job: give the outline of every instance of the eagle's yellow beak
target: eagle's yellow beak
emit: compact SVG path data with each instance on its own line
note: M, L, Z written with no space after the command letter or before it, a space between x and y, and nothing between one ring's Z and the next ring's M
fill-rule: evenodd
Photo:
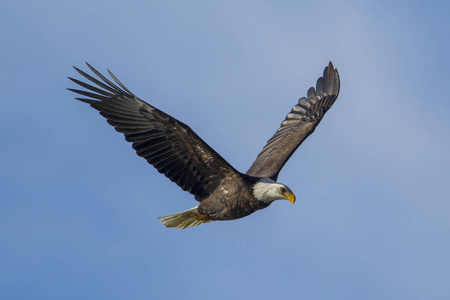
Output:
M296 198L294 194L293 193L289 193L289 192L287 193L283 193L282 195L293 204L295 203Z

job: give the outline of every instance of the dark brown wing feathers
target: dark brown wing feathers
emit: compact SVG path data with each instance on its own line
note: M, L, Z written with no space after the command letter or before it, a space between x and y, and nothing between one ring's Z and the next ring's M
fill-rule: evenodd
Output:
M303 97L299 99L298 104L294 106L290 113L286 117L277 131L269 140L255 161L247 172L248 175L269 178L276 180L281 169L290 157L300 145L315 129L322 119L324 115L334 103L338 96L340 87L339 74L330 61L330 64L325 68L323 76L317 80L316 89L312 87L307 91L307 98Z
M131 142L138 155L144 158L160 172L164 174L172 181L178 184L182 189L191 193L200 201L206 198L220 183L227 174L238 172L186 125L138 98L131 92L108 70L116 85L91 66L87 64L91 70L101 81L75 67L78 72L96 86L85 83L76 79L70 78L73 82L88 90L68 89L88 98L75 98L81 101L87 103L100 112L117 131L123 133L127 141ZM339 74L330 62L324 71L324 75L317 80L316 89L312 87L307 91L307 97L302 97L287 116L275 134L269 140L248 171L246 175L268 178L276 180L281 169L290 157L300 145L315 129L338 96L340 87Z
M88 66L102 81L95 78L75 67L79 73L98 87L70 78L74 82L87 90L68 89L88 98L75 98L81 101L87 103L100 112L117 131L123 133L127 141L131 142L138 155L144 158L160 172L167 176L172 181L179 185L182 189L191 193L200 201L204 199L219 185L222 178L229 172L238 172L186 125L138 98L132 93L108 70L109 74L119 86L113 83L88 64Z

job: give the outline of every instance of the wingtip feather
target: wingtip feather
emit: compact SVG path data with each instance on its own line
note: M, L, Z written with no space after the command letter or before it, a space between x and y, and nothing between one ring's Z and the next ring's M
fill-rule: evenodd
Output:
M340 87L340 83L338 70L334 68L332 61L329 61L329 63L327 67L325 67L323 77L323 82L324 92L328 95L334 95L338 96Z

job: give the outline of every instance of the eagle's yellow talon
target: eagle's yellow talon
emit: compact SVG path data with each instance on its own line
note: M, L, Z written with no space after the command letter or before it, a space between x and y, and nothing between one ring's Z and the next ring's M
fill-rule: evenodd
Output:
M196 220L208 221L210 219L205 215L201 214L197 214L196 216Z

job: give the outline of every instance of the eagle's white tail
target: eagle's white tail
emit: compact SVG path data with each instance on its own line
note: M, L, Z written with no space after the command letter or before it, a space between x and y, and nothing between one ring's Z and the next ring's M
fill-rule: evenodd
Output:
M198 213L197 206L185 211L170 215L166 216L160 217L159 218L164 225L169 228L170 227L178 229L184 229L189 227L196 226L206 223L208 223L212 221L205 216Z

